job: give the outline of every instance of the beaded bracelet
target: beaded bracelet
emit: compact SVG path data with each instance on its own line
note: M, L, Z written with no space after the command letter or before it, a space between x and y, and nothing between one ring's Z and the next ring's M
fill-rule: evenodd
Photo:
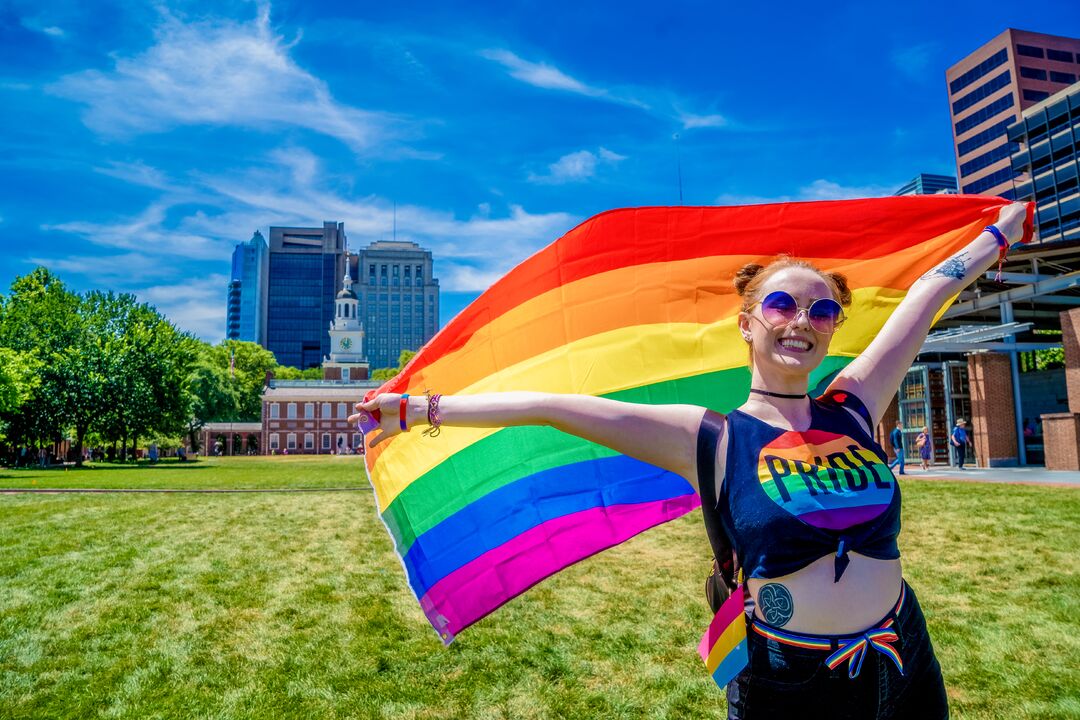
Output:
M995 278L995 282L1001 282L1001 277L1003 262L1010 248L1007 239L1001 231L995 225L989 225L984 228L984 231L989 232L994 236L999 248L998 266Z
M423 435L431 437L437 436L441 431L442 418L439 409L439 402L442 396L439 394L431 394L428 399L428 415L429 428L424 431Z

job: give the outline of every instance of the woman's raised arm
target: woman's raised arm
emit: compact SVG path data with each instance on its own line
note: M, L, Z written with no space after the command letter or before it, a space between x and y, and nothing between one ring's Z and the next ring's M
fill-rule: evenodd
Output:
M990 231L984 231L962 250L937 266L917 280L870 345L837 376L829 388L846 390L861 398L876 424L881 418L926 339L936 313L949 298L957 294L993 265L999 256L999 243ZM1012 245L1023 238L1023 225L1028 211L1024 203L1013 203L1002 208L995 225Z
M705 408L689 405L650 405L625 402L583 395L530 392L505 392L473 395L440 397L439 409L443 426L496 427L531 425L550 426L678 474L697 487L696 458L697 433ZM370 442L371 447L401 432L399 422L400 394L382 394L369 401L356 404L356 409L370 412L378 408L381 416L379 432ZM406 418L408 427L427 424L428 399L423 396L411 396L407 402ZM349 419L354 423L360 415L352 415Z

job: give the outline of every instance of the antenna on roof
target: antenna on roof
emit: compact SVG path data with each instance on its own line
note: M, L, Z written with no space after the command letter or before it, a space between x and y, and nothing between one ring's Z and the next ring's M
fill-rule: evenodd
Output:
M393 204L393 240L396 241L396 199Z

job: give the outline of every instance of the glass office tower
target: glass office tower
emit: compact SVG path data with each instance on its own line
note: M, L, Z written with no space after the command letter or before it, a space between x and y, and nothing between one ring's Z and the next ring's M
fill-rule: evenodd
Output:
M1022 120L1007 129L1008 139L1019 147L1012 157L1012 168L1020 178L1014 182L1016 200L1032 200L1036 202L1038 238L1043 242L1080 240L1080 154L1080 81L1025 111Z
M324 357L330 354L329 327L334 318L334 300L339 280L345 273L345 250L347 241L343 223L325 222L322 228L298 228L270 227L269 274L267 298L267 337L265 347L274 354L279 364L303 369L320 366Z
M268 248L265 238L257 230L249 242L236 245L232 258L232 272L228 288L227 303L226 338L265 344L268 260Z

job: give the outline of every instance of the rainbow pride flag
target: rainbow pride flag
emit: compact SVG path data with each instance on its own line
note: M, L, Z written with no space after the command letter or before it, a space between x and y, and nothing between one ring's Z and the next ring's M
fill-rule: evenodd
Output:
M747 625L745 618L745 594L744 585L740 584L718 610L699 644L698 652L705 664L708 673L722 689L748 664L748 654L746 645Z
M853 305L812 383L823 383L865 348L917 278L975 238L1006 202L998 197L922 196L736 207L663 207L613 210L589 219L514 268L443 328L381 392L464 394L517 390L588 394L639 403L691 403L725 412L743 403L748 393L747 351L735 325L741 303L731 283L735 270L749 261L765 262L786 253L846 274L853 288ZM393 539L411 587L427 617L444 642L552 573L698 507L699 499L684 478L548 427L473 428L445 427L437 438L403 433L371 450L365 459L381 517Z

